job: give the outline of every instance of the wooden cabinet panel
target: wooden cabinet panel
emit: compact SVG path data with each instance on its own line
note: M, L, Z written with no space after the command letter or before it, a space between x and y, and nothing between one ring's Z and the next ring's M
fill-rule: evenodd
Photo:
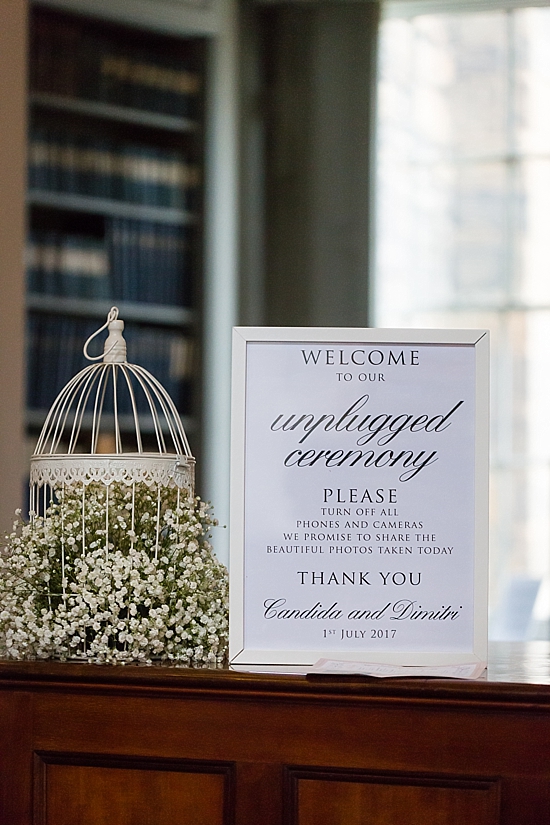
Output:
M369 680L353 677L304 678L162 668L116 667L40 662L0 662L0 825L548 825L550 821L550 673L543 684L485 681L469 683L450 680ZM546 646L541 667L550 662L550 645Z
M499 782L454 780L442 778L390 777L384 776L366 775L349 778L295 778L294 784L292 825L465 825L497 825L499 818Z
M228 825L232 815L231 767L197 765L161 760L121 760L105 758L83 757L78 755L36 754L35 759L35 808L34 825Z
M32 781L29 766L31 761L30 756L32 752L32 695L24 692L16 695L0 693L0 825L28 825L31 815Z

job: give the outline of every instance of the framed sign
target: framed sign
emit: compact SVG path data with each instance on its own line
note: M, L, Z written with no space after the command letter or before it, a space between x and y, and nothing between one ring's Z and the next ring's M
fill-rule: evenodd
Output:
M230 666L253 670L309 668L321 659L416 665L485 663L487 640L488 514L488 332L480 330L419 330L307 328L235 328L233 343L232 470L230 585Z

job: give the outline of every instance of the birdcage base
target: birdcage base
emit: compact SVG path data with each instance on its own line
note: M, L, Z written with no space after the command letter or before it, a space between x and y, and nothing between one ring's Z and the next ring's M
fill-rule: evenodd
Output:
M137 453L133 454L93 455L88 454L32 456L30 471L30 486L41 487L47 485L56 489L63 484L81 484L88 485L97 481L107 485L114 482L130 485L134 483L143 483L150 486L178 487L192 496L194 492L195 458L188 456L183 456Z

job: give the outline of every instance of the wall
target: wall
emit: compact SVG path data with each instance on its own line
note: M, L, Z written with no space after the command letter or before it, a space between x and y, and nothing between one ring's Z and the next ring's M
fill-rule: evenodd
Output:
M378 3L339 2L341 3L276 4L257 11L260 34L258 62L263 79L262 97L248 105L249 124L258 119L258 109L264 125L265 179L263 183L265 252L265 285L263 323L278 325L366 326L368 322L368 287L371 247L371 181L369 172L372 144ZM249 125L247 149L253 148L253 128Z
M27 8L26 0L2 0L0 6L0 290L0 535L12 525L14 509L21 506L24 472L23 397L24 375L24 262L23 257L25 221L26 85L26 30Z

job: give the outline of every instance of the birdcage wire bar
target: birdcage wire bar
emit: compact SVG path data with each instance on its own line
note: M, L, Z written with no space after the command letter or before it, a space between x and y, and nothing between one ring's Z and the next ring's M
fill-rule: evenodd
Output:
M163 488L176 488L178 507L183 495L192 496L194 492L194 460L176 405L158 379L142 367L128 362L126 356L126 343L122 334L124 323L118 317L118 308L112 307L106 323L85 342L83 350L87 359L102 362L89 364L70 380L55 399L45 421L31 460L30 489L30 518L46 515L50 504L64 499L66 484L82 484L82 553L86 552L85 523L86 489L90 484L98 482L105 485L106 553L109 549L109 486L115 481L132 487L131 531L135 526L135 500L136 484L145 482L157 496L157 528L156 541L158 546ZM155 449L145 451L138 399L138 392L145 403L145 408L151 417ZM123 399L130 408L133 431L123 439L119 420ZM87 349L92 339L105 329L109 331L101 356L90 356ZM107 453L99 449L99 437L106 433L111 437L114 451ZM84 422L91 409L91 427L85 428ZM112 412L106 412L106 398L112 399ZM131 440L135 445L135 450L126 450L124 444Z

